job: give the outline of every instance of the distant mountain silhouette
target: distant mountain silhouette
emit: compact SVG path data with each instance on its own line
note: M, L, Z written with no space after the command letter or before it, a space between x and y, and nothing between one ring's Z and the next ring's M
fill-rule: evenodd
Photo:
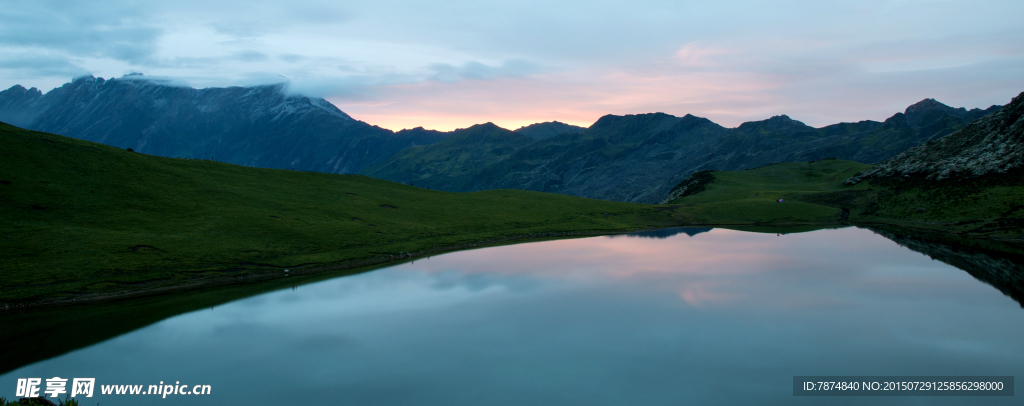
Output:
M586 128L563 123L556 121L551 122L537 123L522 127L513 131L527 136L535 140L541 140L565 133L578 133L586 130Z
M401 182L418 186L444 190L465 189L472 185L445 182L445 179L431 176L437 174L444 174L444 178L460 181L470 181L473 169L487 166L505 159L512 153L521 148L535 141L529 137L500 127L492 123L474 125L470 128L454 130L447 138L432 145L412 147L403 150L381 162L363 169L360 173L367 176L383 179L392 180L399 178Z
M355 120L325 100L285 94L284 85L195 89L172 85L135 74L116 79L82 77L44 94L38 90L15 86L0 93L0 121L33 130L49 132L161 156L215 160L249 166L341 173L354 173L407 147L432 143L444 138L448 134L420 129L394 132Z
M361 172L365 175L449 191L470 191L507 188L552 192L601 199L650 203L657 203L678 183L699 170L743 170L788 161L814 161L826 158L846 159L867 163L882 161L918 144L950 134L977 119L999 109L997 105L983 110L955 109L929 99L914 105L882 122L865 121L814 128L783 115L760 121L744 123L737 128L725 128L706 119L689 115L678 117L660 113L619 116L607 115L582 132L562 134L523 145L512 151L504 138L497 144L480 143L466 144L459 149L459 161L447 160L444 165L426 164L454 151L448 142L417 147L401 152L388 162L415 161L423 164L394 165L385 171L373 166Z
M984 110L950 107L928 98L881 122L865 121L814 128L783 115L728 128L692 115L678 117L662 113L602 117L587 129L558 122L537 123L512 132L489 123L447 133L419 128L394 132L355 120L325 100L286 94L284 85L194 89L133 75L115 79L82 77L42 95L39 90L15 86L0 93L0 120L23 128L50 132L156 155L224 161L242 165L339 173L355 173L449 192L507 188L553 192L600 199L656 203L675 185L701 169L738 170L789 161L812 161L830 157L869 163L884 161L912 147L950 134L971 122L1000 109L997 105Z

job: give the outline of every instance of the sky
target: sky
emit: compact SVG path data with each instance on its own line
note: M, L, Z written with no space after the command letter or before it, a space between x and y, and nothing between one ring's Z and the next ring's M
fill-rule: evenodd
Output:
M6 0L0 12L0 88L18 84L47 91L79 76L118 77L135 71L200 88L288 82L290 92L327 99L354 118L394 130L419 126L446 131L488 121L511 129L537 122L555 120L587 127L603 115L659 112L705 117L729 127L782 114L818 127L842 121L882 120L927 97L955 107L980 108L1006 103L1024 89L1024 3L1018 0L978 1L699 1L443 1L211 0L145 1L109 0L102 2L27 0Z

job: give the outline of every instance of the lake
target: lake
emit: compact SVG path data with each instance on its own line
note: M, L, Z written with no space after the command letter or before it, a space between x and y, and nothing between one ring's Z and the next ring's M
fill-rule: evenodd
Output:
M758 233L719 229L676 229L630 235L544 241L450 253L369 272L282 289L175 316L65 354L15 369L0 376L0 396L14 397L17 378L96 377L95 397L83 400L82 405L220 405L231 404L464 405L895 404L1020 404L1020 394L1012 397L793 397L792 381L798 375L1024 376L1024 311L1016 300L962 270L907 248L870 230L850 227L791 234ZM101 395L101 384L159 385L164 384L210 385L210 395Z

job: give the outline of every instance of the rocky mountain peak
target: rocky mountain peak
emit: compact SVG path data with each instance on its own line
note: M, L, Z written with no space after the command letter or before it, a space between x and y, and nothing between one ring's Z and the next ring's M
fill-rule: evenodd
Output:
M760 128L764 130L775 131L786 131L810 129L813 128L800 121L791 119L788 115L777 115L768 119L760 121L755 121L742 123L739 128L742 129L747 129Z
M97 79L96 77L90 74L91 75L84 75L73 78L71 82L72 84L77 83L83 82L94 81Z
M807 127L805 123L795 120L791 119L788 115L783 114L774 116L765 121L770 128L782 128L795 126L802 127Z
M569 133L578 133L583 131L587 128L572 125L556 121L537 123L517 128L514 132L525 135L536 140L540 140L547 139L560 134Z
M932 98L927 98L907 107L905 111L905 115L910 115L919 114L925 111L932 110L942 110L946 111L957 110Z
M483 131L506 130L498 126L492 122L488 122L486 123L473 125L466 129L465 130ZM460 130L455 130L458 131Z
M994 113L977 120L962 129L944 137L919 145L883 162L874 168L857 175L847 180L846 184L855 184L867 178L905 178L919 175L927 179L942 180L946 178L980 176L992 173L997 174L1004 174L1024 167L1024 93L1021 93L1008 104ZM940 106L953 109L931 100Z
M79 88L91 86L96 86L105 83L105 79L101 77L96 77L92 75L83 75L85 76L80 76L74 79L69 83L61 87Z
M442 139L447 137L452 134L448 132L443 132L435 130L428 130L421 126L410 129L404 129L397 132L396 135L403 136L408 135L412 135L422 137L429 137L433 139Z
M27 97L32 98L40 97L43 94L37 88L33 87L29 89L25 88L19 84L20 85L15 85L3 91L0 91L0 98L15 98L22 99Z
M246 87L214 87L195 89L173 78L130 74L107 80L89 75L77 78L44 94L19 86L0 92L0 121L28 129L60 134L150 154L174 157L211 159L243 165L340 173L354 173L409 146L429 144L444 138L443 134L425 131L399 134L355 120L324 99L289 93L285 83Z
M927 116L932 115L950 115L958 117L962 117L968 115L969 111L965 108L955 108L944 104L932 98L928 98L921 101L910 106L905 110L905 114L910 121L916 124Z

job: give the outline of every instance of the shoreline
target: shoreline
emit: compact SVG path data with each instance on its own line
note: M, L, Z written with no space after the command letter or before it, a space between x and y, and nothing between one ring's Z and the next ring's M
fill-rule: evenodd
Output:
M851 226L870 229L874 227L892 227L926 233L994 242L1016 246L1024 246L1024 240L1004 238L999 235L973 235L968 231L961 232L909 225L898 222L867 221L863 222L770 222L750 223L746 222L728 223L700 223L680 224L663 227L652 227L629 230L548 232L544 233L528 233L482 240L470 243L436 247L427 250L391 254L384 256L357 258L330 263L315 263L284 266L260 264L208 271L223 274L218 276L198 278L166 286L152 286L139 289L126 289L118 292L91 293L9 303L0 306L0 312L9 313L39 309L109 303L147 297L169 296L193 290L253 284L296 276L308 276L348 270L355 271L348 274L368 272L390 264L397 264L426 257L478 248L570 238L628 234L642 231L672 228L688 228L697 227L730 228L817 227L823 228ZM246 271L243 275L231 275L230 272ZM132 284L145 285L147 281ZM740 231L757 232L753 230Z
M567 238L609 235L619 235L660 228L645 228L628 231L590 232L556 232L521 234L504 238L486 239L471 243L439 247L428 250L367 258L359 258L324 264L302 264L291 266L282 266L263 264L253 264L266 270L239 276L224 275L220 277L198 278L194 281L168 286L131 290L125 290L121 293L93 293L59 298L7 303L0 307L0 311L9 312L47 308L85 305L101 303L108 303L139 298L170 295L193 289L204 289L238 285L252 284L295 276L308 276L335 271L354 270L361 268L370 268L356 273L371 271L383 265L400 263L426 257L471 249L511 244ZM230 268L212 271L225 273L239 270ZM251 272L258 268L240 268ZM286 268L289 272L281 273Z

